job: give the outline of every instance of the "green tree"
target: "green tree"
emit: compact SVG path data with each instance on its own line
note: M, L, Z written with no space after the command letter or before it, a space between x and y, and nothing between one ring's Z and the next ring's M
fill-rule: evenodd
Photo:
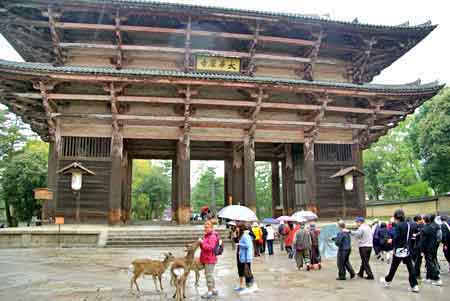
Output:
M272 216L272 194L271 171L271 162L255 162L255 179L256 187L257 211L257 215L259 218L270 217Z
M387 135L383 137L369 149L364 152L364 166L366 187L366 191L370 200L393 200L406 199L428 195L432 193L429 185L422 177L422 166L420 162L414 155L413 146L408 138L408 135L414 122L414 116L410 116L404 121L399 124L396 128L391 130Z
M5 109L0 109L0 177L2 177L2 173L6 165L12 160L15 155L21 151L21 148L27 139L27 137L23 133L25 126L15 115L11 114ZM13 226L13 217L11 216L9 200L3 197L1 201L4 204L5 214L7 221L8 226Z
M150 161L142 160L133 160L132 205L133 218L140 220L146 220L160 218L163 211L169 204L171 187L170 186L170 177L166 174L170 174L164 161L154 164Z
M193 187L191 197L191 205L194 211L199 212L202 206L207 205L211 207L213 198L214 197L216 205L223 205L224 201L224 182L223 177L216 177L216 169L213 167L205 167L201 172L198 180L195 186Z
M21 153L15 156L5 164L0 183L2 188L1 193L3 199L7 200L15 208L17 220L29 222L31 218L40 208L40 204L34 199L33 190L40 187L46 187L47 171L48 145L41 141L36 140L27 142Z
M450 89L447 88L425 104L419 111L416 118L416 123L411 129L409 137L417 156L423 163L423 176L430 184L436 194L440 194L450 191L450 101Z

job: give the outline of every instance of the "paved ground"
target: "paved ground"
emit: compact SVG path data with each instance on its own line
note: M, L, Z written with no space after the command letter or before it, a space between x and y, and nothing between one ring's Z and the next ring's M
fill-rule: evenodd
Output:
M166 292L161 294L155 292L152 278L147 278L139 282L144 292L140 297L129 293L129 277L127 273L127 267L134 258L147 256L157 258L166 250L159 249L0 249L0 300L168 300L174 290L169 287L168 272L164 276L163 286ZM235 266L235 254L227 248L217 267L217 286L221 292L220 300L309 300L313 298L320 301L333 300L387 300L391 301L422 300L447 300L450 295L450 277L446 271L442 276L444 287L421 286L422 290L419 295L408 292L406 268L401 267L391 289L384 289L375 281L362 280L336 281L336 268L334 260L325 261L322 271L304 272L297 271L293 262L284 255L279 253L272 257L262 257L257 259L254 265L254 273L260 290L254 294L240 297L232 291L237 283L237 274ZM194 275L189 278L188 300L200 300L199 295L205 291L203 274L198 290L193 287ZM388 266L378 263L373 263L377 278L386 272ZM353 251L352 262L356 269L359 264L359 260ZM181 248L170 250L181 256ZM441 261L442 269L447 271L447 263Z

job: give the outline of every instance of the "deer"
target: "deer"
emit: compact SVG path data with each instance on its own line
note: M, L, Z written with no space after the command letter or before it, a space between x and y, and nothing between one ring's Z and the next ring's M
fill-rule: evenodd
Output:
M187 253L185 257L177 258L171 263L171 269L170 267L171 275L171 284L176 287L175 293L173 297L176 301L182 301L185 296L185 289L187 277L188 277L192 267L194 260L194 256L197 249L200 245L200 241L196 241L186 247L186 251Z
M195 272L195 287L197 287L199 286L200 272L200 271L204 270L205 266L201 263L199 258L195 258L191 266L191 270Z
M136 280L141 276L146 275L152 275L156 291L159 292L157 285L157 279L158 277L161 291L163 291L162 282L162 275L167 269L169 265L176 258L170 253L164 253L164 260L162 261L145 258L137 259L133 261L129 268L129 273L133 275L130 282L130 290L132 293L134 283L136 287L138 292L140 292L140 289L138 285Z

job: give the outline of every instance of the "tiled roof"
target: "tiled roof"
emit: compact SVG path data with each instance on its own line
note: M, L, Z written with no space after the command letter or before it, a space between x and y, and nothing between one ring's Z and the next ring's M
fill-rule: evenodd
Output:
M94 67L72 66L56 66L46 63L14 62L12 61L0 60L0 69L34 72L65 74L107 75L114 76L156 77L209 80L217 80L235 82L263 84L276 84L283 85L320 87L329 88L341 88L351 90L385 92L435 92L445 86L437 82L422 84L418 81L412 83L399 85L370 84L364 84L360 85L356 84L340 82L324 81L310 81L299 79L283 78L263 76L250 76L230 74L201 73L197 72L185 72L173 70L126 68L118 70L112 67Z
M383 25L378 25L355 22L333 20L318 16L292 13L282 12L275 12L229 8L188 4L169 3L147 0L111 0L107 1L103 0L60 0L59 2L68 1L70 4L83 3L105 5L119 5L123 7L146 7L150 8L171 10L185 13L189 12L198 13L223 13L235 14L258 17L275 18L280 18L292 22L308 22L335 25L345 25L357 28L376 30L405 31L411 31L430 30L436 27L429 22L414 26L409 26L409 23L407 23L395 26Z

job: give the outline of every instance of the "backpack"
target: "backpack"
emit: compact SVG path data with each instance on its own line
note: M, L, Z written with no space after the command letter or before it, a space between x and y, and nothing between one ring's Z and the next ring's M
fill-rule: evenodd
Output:
M442 230L443 229L439 228L436 233L437 241L438 244L442 242L443 236Z
M224 248L223 241L221 239L219 234L217 232L216 236L217 238L217 242L215 246L213 251L214 251L215 256L219 256L223 254Z
M284 234L284 229L286 225L285 224L281 224L278 228L278 232L280 235L284 235L285 233Z

